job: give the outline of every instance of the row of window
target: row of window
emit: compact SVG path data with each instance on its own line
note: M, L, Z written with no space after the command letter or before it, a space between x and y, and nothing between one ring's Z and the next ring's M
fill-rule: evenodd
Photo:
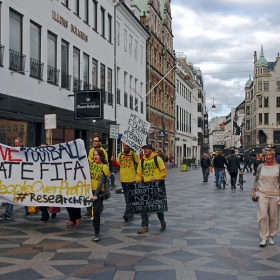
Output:
M176 117L177 121L177 128L176 126L177 131L183 131L181 132L191 133L192 129L191 124L192 124L191 119L191 113L187 112L186 110L182 108L177 105Z
M177 86L176 84L177 93L178 93L184 98L191 103L191 91L186 88L178 79L177 81Z
M19 126L17 125L13 125L15 126L8 125L5 127L4 125L0 125L0 133L11 133L12 131L12 126L13 128L13 132L15 133L19 132L23 132L25 131L24 126L23 124Z
M269 91L269 81L264 81L266 82L259 82L258 85L258 91ZM253 98L253 90L250 91L252 92L247 92L246 95L246 99L248 100ZM276 91L280 91L280 81L276 81Z
M138 112L138 99L136 96L134 99L133 95L129 94L126 92L124 92L123 99L124 97L123 101L124 107L131 108L129 109L134 110ZM117 89L117 104L121 104L121 93L120 89ZM143 113L144 113L144 105L143 101L141 101L140 106L140 112ZM128 95L129 95L129 99L128 100Z
M269 97L259 97L258 100L258 108L268 108L269 106ZM253 114L253 110L251 106L246 106L246 115L251 115L252 112ZM280 108L280 96L277 96L276 99L276 107ZM254 105L253 107L255 107Z
M87 90L98 88L98 69L100 70L100 80L99 87L105 91L105 87L109 93L112 93L112 69L107 68L107 86L105 83L106 79L106 66L102 62L98 68L98 61L93 58L90 61L90 56L73 46L72 54L73 64L73 84L72 81L72 75L69 74L69 58L70 56L69 43L62 39L60 48L61 52L61 62L60 64L61 70L58 70L57 61L58 44L57 35L49 31L48 30L47 39L47 82L52 84L59 85L59 78L61 75L61 87L69 90L73 88L73 91L82 89ZM22 16L14 11L10 9L10 36L9 40L10 52L10 58L9 69L16 71L25 71L25 55L22 54ZM41 62L41 26L32 21L31 20L30 25L30 76L42 80L43 76L44 63ZM80 70L81 63L83 68L81 75Z
M100 35L107 39L110 42L112 42L112 17L108 12L107 15L107 35L106 32L106 11L103 6L100 5L100 9L98 2L95 0L90 1L88 0L76 0L72 1L66 0L62 0L62 4L66 6L70 11L72 7L74 14L78 16L78 17L82 16L83 17L83 21L88 25L92 26L93 30L97 32L99 31ZM98 30L98 15L99 17L98 11L100 11L100 27ZM90 19L90 15L91 13L92 17Z

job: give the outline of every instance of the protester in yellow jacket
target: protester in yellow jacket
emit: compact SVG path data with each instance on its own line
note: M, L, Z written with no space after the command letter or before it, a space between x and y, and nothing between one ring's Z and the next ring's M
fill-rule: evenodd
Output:
M129 212L128 199L128 190L129 184L134 183L136 180L136 168L138 163L140 159L138 154L132 150L130 148L126 143L123 143L123 152L119 153L117 159L115 159L113 155L111 158L112 165L117 169L120 169L120 179L125 199L126 207L123 217L124 221L128 222L129 218L133 218L133 214L130 210Z
M89 161L89 166L91 178L92 195L94 210L93 227L94 225L95 234L93 237L93 241L99 241L100 239L100 222L101 208L103 208L103 199L104 198L100 197L100 194L104 188L104 186L106 183L106 178L109 174L109 168L106 161L104 153L101 149L97 148L94 152L94 160ZM103 179L102 181L100 180Z
M163 161L154 151L152 145L148 144L143 147L144 151L144 155L138 164L136 178L136 183L145 182L152 182L156 181L164 180L167 174L165 166ZM149 223L148 214L141 214L142 223L141 224L142 228L136 233L143 234L147 232ZM160 221L162 230L166 228L166 223L164 219L164 212L157 212L157 215Z
M106 150L101 147L101 137L100 139L99 135L95 135L92 141L92 143L93 147L91 148L89 152L88 157L89 160L93 160L94 159L93 157L95 149L98 148L102 150L105 156L106 161L108 162L108 155L106 151Z

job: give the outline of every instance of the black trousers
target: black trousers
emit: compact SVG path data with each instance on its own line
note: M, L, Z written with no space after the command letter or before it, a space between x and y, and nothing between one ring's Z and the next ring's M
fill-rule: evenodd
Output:
M231 179L231 186L236 186L237 176L238 173L230 173Z
M98 196L98 199L96 201L95 200L93 205L94 209L94 213L93 224L95 232L95 234L99 234L100 230L100 221L101 213L100 209L103 208L103 198L99 198ZM92 191L92 192L94 196L94 191Z
M77 219L81 219L81 208L78 208L66 207L67 211L69 215L70 221L72 221L75 225L75 223Z

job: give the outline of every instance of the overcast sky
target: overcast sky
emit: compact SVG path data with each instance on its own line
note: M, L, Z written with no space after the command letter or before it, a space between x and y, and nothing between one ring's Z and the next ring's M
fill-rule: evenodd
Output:
M174 40L174 48L176 52L183 52L187 57L189 61L202 70L204 82L204 89L206 92L206 103L210 118L217 116L223 116L230 113L230 108L234 108L244 100L244 86L250 75L253 77L253 57L254 51L257 51L257 57L259 58L261 47L263 45L265 58L270 62L275 61L278 52L280 52L280 29L279 6L280 2L277 0L191 0L171 0L172 21ZM213 98L217 108L212 110Z

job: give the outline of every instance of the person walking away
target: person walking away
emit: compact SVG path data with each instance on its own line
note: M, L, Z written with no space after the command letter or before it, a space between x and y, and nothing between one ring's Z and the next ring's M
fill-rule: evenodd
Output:
M248 170L250 163L250 158L248 153L246 155L245 153L244 161L243 171L244 173L246 167L247 172L248 174L249 170L249 168Z
M254 167L254 171L253 176L256 176L257 169L260 164L263 163L264 163L263 154L261 153L257 155L255 159L253 167Z
M103 199L101 195L103 190L106 183L106 179L109 175L109 168L103 150L96 148L93 155L94 159L89 161L90 169L91 180L93 207L93 223L95 234L92 239L95 241L100 241L100 224L101 208L103 204Z
M169 158L168 156L169 160L169 169L172 169L174 160L174 158L170 152L169 154Z
M228 161L227 168L231 178L231 189L236 189L236 185L238 170L241 171L241 169L238 157L235 155L235 151L233 149L231 152L231 156L229 156Z
M202 158L201 159L200 163L202 170L203 178L203 182L208 182L208 178L210 171L211 162L209 156L208 157L207 153L204 153Z
M125 200L125 211L123 217L124 221L128 221L129 219L133 217L133 213L129 211L128 202L128 188L129 184L134 183L135 183L136 179L136 171L137 165L140 160L139 155L132 150L130 148L126 143L123 143L123 152L119 153L116 160L113 155L111 158L112 164L116 169L120 169L120 180Z
M216 186L217 188L221 189L221 185L222 173L224 168L227 167L227 161L225 157L223 155L223 151L221 150L219 150L217 155L215 157L213 161L214 168L215 168Z
M145 182L153 182L157 180L164 180L167 174L163 160L154 152L152 145L148 144L143 147L144 151L144 155L138 165L137 170L136 179L136 183ZM148 214L141 214L142 223L141 224L142 228L136 233L140 234L145 234L148 230L149 221ZM157 212L158 219L160 220L162 230L166 228L166 223L164 219L164 212ZM157 159L157 165L156 161Z
M256 176L254 182L254 187L259 194L258 203L258 214L257 214L260 236L262 240L259 245L261 247L265 247L267 244L267 239L269 245L274 245L275 243L273 239L277 234L279 226L279 208L278 204L279 196L279 186L280 178L279 173L280 167L274 159L274 152L271 150L265 150L265 163L259 165L257 169ZM256 199L256 192L252 192L252 196Z

